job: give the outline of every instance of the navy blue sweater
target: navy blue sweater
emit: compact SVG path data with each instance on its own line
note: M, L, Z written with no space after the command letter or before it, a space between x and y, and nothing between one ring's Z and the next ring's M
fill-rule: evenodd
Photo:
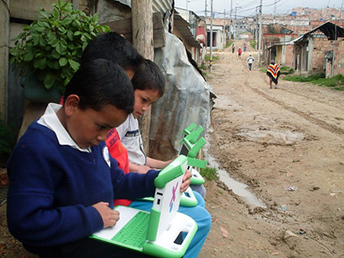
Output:
M133 199L148 196L153 196L155 191L154 180L159 173L151 170L146 174L129 173L125 175L118 167L115 159L110 158L110 168L103 156L107 149L104 142L91 148L91 152L82 152L70 146L59 145L55 133L46 127L34 122L20 139L10 157L7 167L10 180L7 203L7 209L8 227L13 236L20 240L28 250L39 253L39 250L67 243L87 237L103 228L103 223L99 212L91 206L101 201L108 202L113 207L113 199Z

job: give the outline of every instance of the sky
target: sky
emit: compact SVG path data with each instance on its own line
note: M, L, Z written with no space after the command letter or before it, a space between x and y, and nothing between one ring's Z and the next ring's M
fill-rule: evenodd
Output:
M311 8L320 9L328 7L340 8L344 9L344 0L262 0L262 14L290 14L292 9L298 7L306 7ZM230 10L232 4L232 17L235 17L235 13L238 18L250 16L255 16L259 10L260 0L213 0L213 11L216 18L230 17ZM204 16L205 12L205 6L207 3L207 17L210 13L211 7L211 0L175 0L175 7L183 8L188 9L194 12L198 15Z

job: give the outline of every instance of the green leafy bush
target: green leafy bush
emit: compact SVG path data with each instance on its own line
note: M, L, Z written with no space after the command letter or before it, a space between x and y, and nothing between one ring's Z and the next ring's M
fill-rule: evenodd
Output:
M107 32L111 29L107 26L103 26L98 23L98 17L96 13L94 16L88 16L83 12L79 10L74 10L71 3L60 0L56 3L52 4L53 9L50 13L41 8L39 18L30 25L23 28L23 32L13 39L16 45L10 50L11 56L11 63L14 63L20 75L24 76L28 73L33 71L37 77L39 81L43 82L44 86L48 89L52 87L58 87L63 94L65 90L65 86L79 67L79 64L82 53L88 42L102 32Z

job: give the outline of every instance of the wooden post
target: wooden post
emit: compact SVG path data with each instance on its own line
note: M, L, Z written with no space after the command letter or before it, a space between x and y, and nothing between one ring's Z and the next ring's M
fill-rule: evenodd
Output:
M0 2L0 61L0 68L1 66L0 73L0 119L7 122L8 87L9 55L9 30L10 10L9 8L10 0L4 0Z
M132 39L133 45L138 51L142 55L147 59L154 60L154 43L153 39L152 0L131 0L132 14ZM143 145L146 153L149 155L149 139L150 121L151 111L150 109L139 119L140 125L140 130L142 135Z

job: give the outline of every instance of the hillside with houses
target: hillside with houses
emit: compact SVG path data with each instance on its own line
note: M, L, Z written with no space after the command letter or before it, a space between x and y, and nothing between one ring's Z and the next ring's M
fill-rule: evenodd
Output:
M344 15L342 10L328 7L324 9L318 9L295 7L289 15L270 15L266 14L259 16L251 17L226 19L214 18L214 19L199 17L194 13L190 11L185 12L191 17L195 16L198 17L198 26L190 24L191 28L195 27L195 34L196 38L207 39L206 43L208 50L211 47L216 50L223 50L231 40L241 39L256 40L257 50L260 44L261 56L261 65L273 59L281 65L291 67L300 74L307 75L318 73L326 73L327 78L344 73L344 59L343 44L344 31L343 27L344 23ZM210 44L210 30L212 33L212 44Z

